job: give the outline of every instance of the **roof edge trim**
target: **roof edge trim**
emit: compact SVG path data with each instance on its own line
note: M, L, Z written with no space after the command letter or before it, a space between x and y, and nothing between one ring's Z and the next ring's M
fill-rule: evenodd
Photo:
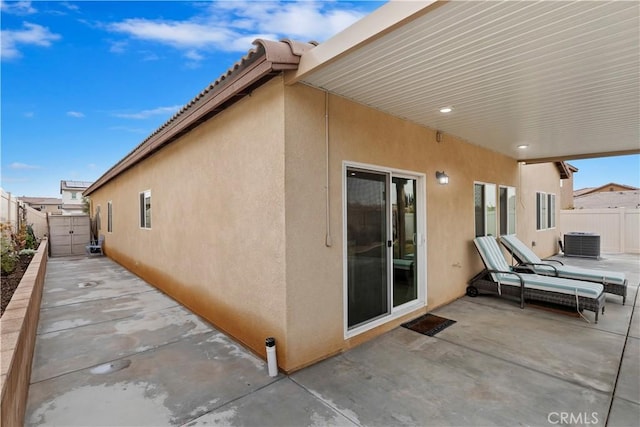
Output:
M82 193L88 196L119 175L199 125L219 113L263 84L282 71L297 69L302 53L316 47L312 42L308 44L286 40L279 42L261 39L256 39L253 43L256 47L235 64L224 74L201 92L130 152L107 171Z
M631 149L633 150L628 150L608 152L604 152L592 153L576 155L569 155L553 157L521 159L516 160L526 164L543 163L575 160L586 159L604 157L621 156L628 155L640 154L640 149Z

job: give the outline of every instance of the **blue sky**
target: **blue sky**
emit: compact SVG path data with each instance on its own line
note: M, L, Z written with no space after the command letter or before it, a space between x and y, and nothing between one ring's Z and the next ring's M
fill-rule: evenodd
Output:
M294 2L260 1L192 2L170 1L76 1L2 1L1 22L2 33L1 98L2 187L16 195L58 197L61 179L93 181L130 151L181 107L225 71L251 48L251 43L255 38L311 40L323 41L380 6L383 2L310 1ZM575 189L617 182L640 187L640 155L590 160L570 161L581 170L575 176Z
M310 40L323 41L383 4L379 2L322 1L318 2L234 1L218 2L120 1L102 2L2 1L1 23L2 33L1 89L2 187L16 195L59 197L59 183L61 179L93 181L129 152L180 108L246 54L255 38Z

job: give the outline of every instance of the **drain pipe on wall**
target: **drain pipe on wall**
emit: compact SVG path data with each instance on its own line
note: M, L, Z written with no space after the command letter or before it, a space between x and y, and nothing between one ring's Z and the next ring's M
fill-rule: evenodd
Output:
M275 338L269 336L265 341L267 357L268 371L270 377L276 377L278 374L277 358L276 353Z
M325 147L326 169L326 180L325 184L326 204L326 232L325 243L326 247L332 247L332 241L330 221L330 188L329 184L330 174L329 145L329 92L325 90Z

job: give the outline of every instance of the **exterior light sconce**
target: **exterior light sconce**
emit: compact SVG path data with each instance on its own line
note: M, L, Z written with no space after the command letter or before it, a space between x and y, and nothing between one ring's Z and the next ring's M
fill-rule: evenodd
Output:
M438 180L439 184L444 185L448 184L449 180L449 178L447 174L443 171L442 172L438 171L436 171L436 179Z

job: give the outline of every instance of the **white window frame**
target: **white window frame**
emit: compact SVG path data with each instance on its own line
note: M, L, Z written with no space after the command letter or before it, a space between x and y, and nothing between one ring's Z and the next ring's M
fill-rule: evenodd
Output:
M344 339L349 339L396 319L427 305L427 274L426 261L427 257L426 230L426 174L381 166L355 162L343 161L342 170L342 200L343 228L342 232L343 246L343 323ZM395 177L407 178L416 180L416 197L420 198L416 204L416 240L422 254L417 257L417 268L418 280L417 285L418 299L396 307L392 303L390 313L362 325L349 329L348 324L348 253L347 230L347 180L346 173L348 168L354 168L388 174L388 179ZM386 227L390 227L391 215L389 214L387 219L389 223Z
M139 193L139 226L141 229L150 230L152 222L151 217L152 213L151 190L146 190ZM146 201L149 198L149 217L147 222Z
M495 203L495 225L494 223L495 234L491 234L491 235L497 237L498 233L499 235L498 206L499 197L498 190L498 186L494 183L484 182L478 181L474 181L473 192L474 196L473 200L474 222L474 234L477 238L477 230L475 230L475 193L476 185L482 185L484 194L483 218L484 222L484 236L490 235L490 234L487 234L489 223L489 217L488 213L489 207L487 203L487 197L490 193L488 186L493 186L493 195Z
M515 203L517 199L517 191L515 187L511 186L503 185L498 186L498 209L499 213L498 224L498 235L504 235L501 231L500 226L502 222L502 204L500 194L502 189L507 189L507 205L506 209L507 221L507 231L506 235L512 235L516 234L517 218L517 207ZM509 211L510 206L508 205L510 189L514 191L512 193L514 200L512 220L510 220L511 216Z
M536 192L536 231L543 231L557 228L556 227L556 193Z

